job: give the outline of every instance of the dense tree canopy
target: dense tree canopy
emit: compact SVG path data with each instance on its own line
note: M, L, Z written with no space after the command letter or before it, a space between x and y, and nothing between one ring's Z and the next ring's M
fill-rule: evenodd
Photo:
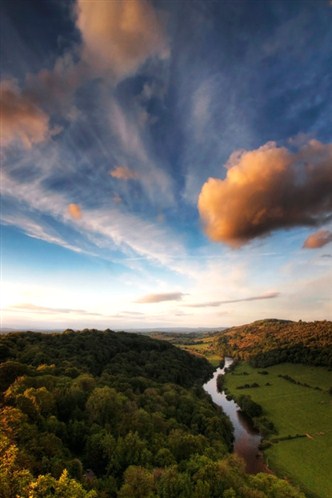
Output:
M204 359L195 357L167 343L133 334L93 331L74 332L69 330L61 334L14 333L0 336L0 348L2 355L0 366L0 379L2 390L0 412L1 421L0 438L0 498L47 498L52 496L76 498L110 497L129 498L182 498L259 497L299 497L303 495L286 483L270 476L255 477L245 474L241 461L229 454L233 439L232 428L229 421L204 392L201 385L211 374L211 366ZM278 493L283 485L288 494Z
M254 322L250 324L231 328L220 334L217 340L217 348L222 356L227 354L240 359L248 361L255 367L264 367L283 362L302 363L332 367L332 321L296 322L283 320L271 319Z

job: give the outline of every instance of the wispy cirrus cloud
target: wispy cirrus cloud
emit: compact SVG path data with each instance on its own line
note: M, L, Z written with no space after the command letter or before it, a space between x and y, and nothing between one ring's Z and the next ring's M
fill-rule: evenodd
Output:
M51 192L44 188L43 182L37 179L30 183L20 183L3 171L2 180L2 193L4 197L4 208L7 203L11 204L19 196L21 204L26 206L26 216L10 216L3 209L3 221L9 224L13 224L25 231L29 235L70 248L76 246L73 240L78 237L72 231L79 235L81 250L89 254L94 253L111 260L113 252L120 251L124 257L123 262L127 261L125 255L132 257L133 254L151 262L168 267L175 271L181 270L181 266L176 264L178 257L185 259L186 251L184 246L179 238L175 239L175 235L167 228L156 221L153 223L137 215L123 210L119 207L102 206L97 208L86 208L77 204L72 204L71 213L68 209L69 204L67 194L58 192ZM54 222L62 227L62 234L57 234L55 226L51 226L42 220L45 215L52 216ZM84 210L84 216L78 217ZM74 220L79 222L73 226Z
M123 105L115 98L108 98L104 103L105 107L108 111L108 125L111 131L114 147L114 154L120 165L135 164L135 170L128 168L135 173L139 179L144 192L144 197L154 204L157 200L159 205L170 206L174 206L176 200L174 194L174 181L169 173L169 165L164 163L162 159L156 154L149 131L140 120L140 112L134 104L130 105ZM126 171L120 169L119 174L125 176Z
M310 249L315 249L320 248L326 245L331 242L332 242L332 232L329 230L320 230L308 236L303 245L303 248Z
M96 73L89 71L89 63L100 70L100 81L107 81L106 66L115 77L114 85L122 79L134 74L148 58L164 58L168 52L166 37L158 13L147 0L138 0L134 2L98 2L93 5L89 1L77 0L76 5L76 23L82 34L82 42L68 48L66 52L57 58L52 69L42 69L34 74L28 73L25 80L25 89L21 91L12 80L4 81L2 95L4 99L3 144L19 144L27 148L45 141L61 128L50 129L50 118L68 118L77 123L64 124L63 134L64 142L46 145L58 149L58 162L53 169L42 168L40 180L50 184L63 186L65 182L70 186L74 168L70 164L66 173L61 163L68 162L66 147L80 151L81 139L86 143L94 141L94 146L89 146L85 161L91 163L91 176L96 177L95 158L109 159L109 143L113 153L113 163L124 164L137 161L137 170L123 166L113 169L112 178L120 180L140 179L139 185L134 186L142 195L135 197L143 203L152 204L157 200L159 204L170 206L174 203L173 184L170 176L158 161L146 129L148 123L141 119L141 112L148 112L143 108L151 97L148 92L144 101L134 104L120 104L114 93L115 86L106 92L102 84L95 88L93 83ZM96 99L105 111L92 123L89 119L89 131L83 130L87 116L82 106L76 107L75 93L79 87L84 87L88 99ZM123 185L113 192L114 204L131 204L132 196L131 186ZM70 217L80 220L80 213L69 206ZM157 86L150 70L150 83L145 88ZM87 189L77 186L77 190L86 199ZM35 188L26 175L26 189ZM96 63L97 58L95 50L103 60L103 64ZM103 198L104 192L99 192L99 199ZM113 51L110 57L110 45ZM26 160L26 168L30 166ZM45 188L43 194L48 194Z
M212 117L213 99L214 93L213 86L209 80L205 80L199 84L197 88L194 89L192 99L191 117L190 124L190 128L196 140L199 144L206 139L206 130L209 126Z
M250 151L239 151L233 154L226 165L227 175L224 180L211 178L203 185L198 201L198 207L207 235L211 240L225 243L233 247L239 247L258 237L262 237L278 229L302 226L317 226L330 218L332 213L332 144L323 144L313 139L295 154L284 147L279 147L272 141L256 150Z
M29 217L20 213L11 214L3 212L1 222L5 225L10 225L15 226L23 231L27 235L32 238L38 239L53 244L63 247L71 251L78 253L89 252L73 241L69 241L56 232L55 228L48 225L43 225L43 224L38 217Z
M270 292L256 296L251 296L243 298L238 299L224 300L208 302L204 303L188 304L185 306L189 307L194 308L217 307L224 304L240 303L241 302L256 301L260 300L273 299L279 297L280 293L278 292Z
M125 310L113 314L90 311L86 309L55 307L43 306L30 303L18 303L5 307L2 311L8 314L18 314L23 317L32 315L40 320L47 319L47 317L53 317L60 321L62 315L66 321L67 320L79 319L83 324L85 320L91 321L96 319L97 323L102 322L104 326L108 320L118 322L124 319L129 320L142 319L145 315L141 312Z
M195 308L200 308L213 307L217 307L221 305L222 303L222 301L210 301L212 302L197 303L193 304L189 304L185 305L186 307Z
M30 303L18 303L20 304L13 305L7 308L6 311L10 311L10 310L23 312L28 313L57 314L55 315L62 314L88 315L91 316L104 317L107 316L101 313L91 312L87 310L81 309L61 308L49 307L37 305Z
M182 300L182 299L185 294L181 292L171 292L167 293L163 293L149 294L142 297L135 301L136 303L147 304L158 303L168 301L178 301Z

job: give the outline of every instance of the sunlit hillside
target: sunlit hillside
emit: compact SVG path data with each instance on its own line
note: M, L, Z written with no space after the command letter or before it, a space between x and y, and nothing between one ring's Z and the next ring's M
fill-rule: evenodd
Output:
M304 322L300 321L296 322L274 319L257 321L246 325L231 328L224 332L218 337L217 346L221 355L227 354L245 360L250 360L253 366L266 366L283 362L306 363L316 365L332 366L332 321L326 321Z

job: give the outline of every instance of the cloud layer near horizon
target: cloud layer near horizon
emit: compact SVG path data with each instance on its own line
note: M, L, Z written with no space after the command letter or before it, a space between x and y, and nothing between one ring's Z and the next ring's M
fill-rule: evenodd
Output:
M209 178L202 188L198 200L198 209L208 237L214 241L222 242L234 247L239 247L258 237L270 234L274 230L299 226L316 226L330 220L332 211L332 144L323 144L316 140L312 140L298 151L294 153L284 147L278 147L274 142L270 142L255 150L249 151L239 151L232 154L226 166L227 174L225 179Z
M217 307L223 304L231 304L235 303L253 301L271 299L277 298L280 294L279 292L269 292L264 294L256 296L251 296L243 298L227 300L214 301L210 302L203 303L191 304L185 305L188 307L196 308L213 307Z
M144 296L136 301L136 303L142 303L146 304L151 303L157 303L167 301L177 301L181 300L184 294L181 292L173 292L169 293L151 294Z

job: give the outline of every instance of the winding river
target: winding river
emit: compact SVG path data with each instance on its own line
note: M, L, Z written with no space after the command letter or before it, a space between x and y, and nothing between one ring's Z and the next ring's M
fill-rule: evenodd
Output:
M203 387L206 392L209 393L214 403L221 407L230 420L234 428L234 442L233 451L244 459L246 466L246 472L254 474L261 472L266 472L267 469L264 463L262 454L259 449L259 445L261 441L261 436L258 431L254 429L251 422L240 409L238 405L232 400L228 400L224 391L218 392L216 381L219 374L225 374L225 371L233 362L232 358L226 357L224 367L216 370L213 376Z

